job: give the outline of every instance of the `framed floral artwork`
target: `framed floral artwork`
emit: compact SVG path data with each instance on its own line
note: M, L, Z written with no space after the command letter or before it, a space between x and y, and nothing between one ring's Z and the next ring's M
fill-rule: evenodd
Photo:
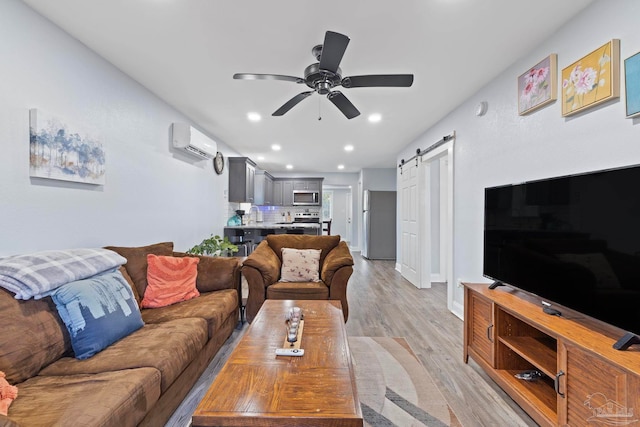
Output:
M626 114L627 118L637 117L640 116L640 52L639 52L624 61L625 75L625 88Z
M566 117L615 98L619 98L620 74L620 43L619 39L613 39L562 70L562 116Z
M557 98L557 54L551 54L538 63L533 67L518 77L518 109L519 115L525 115L556 100Z

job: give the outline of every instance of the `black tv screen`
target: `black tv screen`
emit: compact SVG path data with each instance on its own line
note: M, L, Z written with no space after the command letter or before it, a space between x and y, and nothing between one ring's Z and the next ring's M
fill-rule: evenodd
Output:
M539 296L542 300L562 305L635 334L640 335L640 167L636 166L489 188L485 189L485 214L483 274L488 278Z

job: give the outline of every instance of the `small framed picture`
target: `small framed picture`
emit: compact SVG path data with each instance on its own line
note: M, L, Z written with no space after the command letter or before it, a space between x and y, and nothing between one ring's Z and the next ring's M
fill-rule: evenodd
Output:
M550 103L557 99L557 54L551 54L524 73L518 77L518 109L519 115L525 115Z
M620 68L620 43L619 39L613 39L562 70L562 116L566 117L615 98L619 98Z
M625 88L626 110L626 114L627 118L631 118L640 116L640 52L639 52L624 61L625 74Z

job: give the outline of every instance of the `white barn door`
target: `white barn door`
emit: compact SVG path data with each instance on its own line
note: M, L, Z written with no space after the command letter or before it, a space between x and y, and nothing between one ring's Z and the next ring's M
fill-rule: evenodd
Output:
M419 215L419 170L418 161L413 160L401 168L400 183L401 181L401 215L402 219L401 232L401 243L402 247L401 254L401 272L402 276L415 286L420 288L420 240L418 219Z

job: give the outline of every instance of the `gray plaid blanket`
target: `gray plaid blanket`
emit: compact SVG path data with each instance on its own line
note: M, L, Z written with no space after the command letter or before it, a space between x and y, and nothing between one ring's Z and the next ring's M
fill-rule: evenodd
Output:
M99 248L93 249L78 249L45 251L29 254L0 258L0 286L15 294L15 299L39 299L48 295L57 288L69 282L84 279L117 267L127 262L125 258L110 250Z

